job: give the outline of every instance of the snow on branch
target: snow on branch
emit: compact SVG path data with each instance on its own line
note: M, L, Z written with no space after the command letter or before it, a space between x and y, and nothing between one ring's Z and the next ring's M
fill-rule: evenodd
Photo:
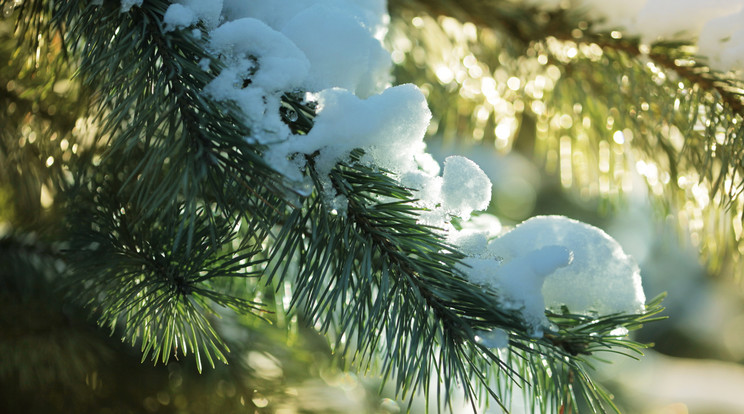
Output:
M587 352L591 344L618 344L616 329L639 323L659 308L646 309L637 266L608 235L590 226L560 217L536 218L497 238L485 231L465 231L473 212L488 208L492 183L478 165L465 157L448 157L442 168L426 150L424 139L431 117L424 93L414 84L390 86L392 61L382 42L389 20L383 0L297 2L288 0L261 2L182 0L144 16L160 16L157 49L168 49L168 36L177 36L196 59L187 66L197 74L183 73L185 54L174 54L170 72L183 80L199 75L200 91L170 82L162 89L174 93L192 128L173 126L171 132L211 131L208 120L198 120L198 111L207 99L210 110L225 105L227 112L249 128L241 138L284 180L275 187L288 186L305 200L273 209L283 218L271 223L282 227L274 241L273 272L285 279L291 260L299 261L299 291L309 296L292 300L313 311L329 313L350 303L360 312L341 311L342 328L354 328L362 346L376 351L379 338L374 329L386 331L386 376L393 370L404 389L429 389L419 378L440 364L466 385L466 396L475 397L469 378L478 378L500 403L483 370L493 368L512 379L530 380L543 376L545 368L540 362L516 370L490 350L497 348L545 359L559 367L567 382L576 372L582 385L592 390L588 395L601 396L578 362L567 357ZM211 151L215 137L202 132L198 147L184 147L183 153L192 155L196 167L203 158L230 167L240 152ZM605 336L593 336L587 331L574 331L570 321L594 317ZM121 2L121 15L150 7L146 2L127 0ZM402 355L408 350L439 351L439 356ZM271 244L268 230L260 230L256 245ZM203 246L210 232L217 230L209 217L205 225ZM204 194L195 190L183 196L188 204ZM173 246L178 247L182 229L174 225ZM191 207L194 215L213 213L211 209ZM565 392L557 381L550 390L553 396ZM129 133L135 142L142 132L133 127ZM358 316L368 313L376 317L360 322ZM446 396L455 384L447 377ZM159 95L147 102L157 109ZM570 347L560 338L572 334ZM106 57L115 62L117 47ZM243 214L224 213L228 220ZM304 128L292 126L302 118ZM244 189L259 197L249 185ZM199 276L200 267L189 270ZM629 341L626 348L640 347Z

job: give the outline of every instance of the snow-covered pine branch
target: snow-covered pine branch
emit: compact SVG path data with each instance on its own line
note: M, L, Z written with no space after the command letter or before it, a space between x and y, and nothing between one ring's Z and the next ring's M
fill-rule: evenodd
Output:
M488 208L492 184L478 165L465 157L448 157L442 168L427 151L423 140L432 118L423 92L413 84L391 86L392 61L382 42L389 21L384 2L376 0L296 2L185 1L127 0L119 2L60 2L51 8L87 86L98 93L93 121L102 124L95 162L81 161L66 187L68 252L71 294L91 309L103 324L154 358L167 363L172 354L194 353L201 370L201 358L226 361L227 347L221 342L212 317L229 308L247 315L265 310L251 300L252 291L280 279L296 288L289 304L335 337L340 349L360 352L368 367L379 356L384 378L394 378L400 395L430 390L429 379L441 374L441 403L448 404L459 385L476 406L475 398L486 393L507 409L512 383L526 385L535 405L554 410L584 400L597 411L612 401L590 378L583 361L595 352L615 346L634 352L643 346L623 338L660 309L658 300L645 305L637 266L599 229L561 217L537 217L500 236L493 228L474 229L473 212Z
M278 15L276 6L216 3L208 7L187 2L172 4L164 15L164 30L196 30L197 23L207 29L205 48L224 67L204 89L205 95L218 102L229 102L241 109L253 133L245 139L264 147L264 160L302 194L315 176L316 192L326 207L317 211L348 216L353 222L360 212L359 199L351 204L343 182L333 182L329 176L339 163L386 169L412 191L410 203L420 209L418 224L438 228L431 235L466 242L471 248L464 252L474 257L458 268L475 284L488 287L494 299L490 307L519 311L531 336L538 339L551 327L546 315L543 294L549 295L551 309L602 316L623 313L642 313L644 299L637 267L604 232L563 218L546 217L521 226L486 247L484 234L461 236L450 221L454 216L467 221L472 211L487 208L492 184L475 163L460 156L446 159L442 177L439 166L425 150L423 139L431 116L422 93L414 85L388 85L391 61L381 44L388 18L382 2L373 1L344 4L321 1L309 4L286 3ZM304 100L316 108L312 127L303 134L294 134L289 124L299 115L279 112L285 92L306 92ZM406 252L402 240L392 244L388 235L385 243L374 250L383 257L411 257L414 251ZM383 268L391 265L412 281L426 276L425 267L383 261ZM437 294L428 292L417 282L410 286L426 298L427 307L437 314ZM351 269L356 263L343 259L336 267ZM374 206L376 196L382 204L386 197L383 193L366 200ZM363 156L352 159L352 150L363 149ZM517 246L506 241L518 237L524 241ZM474 236L480 238L481 245L472 248ZM357 220L353 226L371 232ZM310 274L307 279L322 278L322 274ZM282 254L283 261L291 260L291 255ZM477 334L462 339L476 341ZM326 312L334 306L319 306ZM352 257L356 254L351 250L345 253ZM397 375L416 375L409 371ZM445 316L441 323L450 323Z

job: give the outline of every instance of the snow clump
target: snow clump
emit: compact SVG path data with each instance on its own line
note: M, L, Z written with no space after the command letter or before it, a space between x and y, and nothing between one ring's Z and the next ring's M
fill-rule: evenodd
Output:
M490 331L486 331L480 330L475 332L475 341L480 344L489 348L494 349L502 349L507 348L509 343L508 334L506 331L498 328L496 328Z
M632 258L624 253L619 244L602 230L587 224L561 216L539 216L527 220L503 235L488 242L476 233L450 239L468 256L461 269L473 283L489 288L499 293L501 303L505 308L521 311L524 318L533 329L533 334L539 337L548 323L544 310L549 309L560 313L564 307L572 313L602 316L620 313L639 313L644 310L645 296L642 288L639 268Z
M382 43L389 19L384 0L316 0L312 1L282 0L263 2L178 0L169 7L164 16L164 31L194 29L200 21L209 33L205 47L225 66L205 88L204 94L215 101L236 103L253 129L248 140L265 146L264 159L299 189L307 187L306 156L313 155L314 165L321 177L326 177L336 163L347 161L352 150L362 148L367 156L360 162L392 171L400 177L401 184L413 189L419 205L430 210L420 218L422 223L448 229L450 219L455 216L467 219L473 211L485 209L491 199L491 182L476 164L463 157L451 157L445 161L443 176L439 177L440 165L427 153L423 139L432 116L423 93L413 84L390 86L392 62ZM281 99L284 92L306 92L306 100L317 105L313 128L305 135L294 135L280 116ZM326 201L343 214L344 200L339 200L327 178L322 184ZM207 62L200 67L210 68Z
M165 25L164 30L166 32L184 28L189 26L195 22L196 17L192 9L186 7L180 4L172 4L166 11L164 18Z
M316 166L321 174L328 173L337 162L342 161L354 148L365 148L368 155L372 157L381 167L400 173L417 167L413 158L415 154L424 150L423 136L428 125L431 115L424 97L414 85L408 84L386 89L381 93L362 100L346 89L336 88L323 90L314 96L318 104L319 114L315 119L314 126L307 135L290 136L284 141L270 147L267 156L271 165L280 166L287 176L296 180L302 180L302 171L289 165L282 166L293 153L310 154L317 150L321 150L315 159Z
M121 5L120 9L122 13L125 13L130 11L132 7L139 7L143 4L143 0L121 0Z

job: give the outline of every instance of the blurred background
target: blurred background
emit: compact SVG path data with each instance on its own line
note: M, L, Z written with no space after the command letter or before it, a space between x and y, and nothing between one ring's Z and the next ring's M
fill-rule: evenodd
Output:
M434 115L426 142L438 160L455 153L477 161L494 183L490 212L507 228L535 214L561 214L598 226L615 238L640 264L647 298L667 291L665 319L634 334L638 341L656 344L640 361L612 355L599 355L610 363L596 363L596 377L613 393L623 412L653 414L681 413L722 414L744 412L744 303L739 262L741 222L735 209L725 210L690 166L680 163L675 172L662 146L650 141L679 140L679 132L654 116L669 102L661 72L617 54L617 43L602 44L582 39L590 24L580 19L537 12L519 2L494 2L493 21L446 1L419 2L402 0L389 2L392 16L387 43L394 62L396 83L414 82L425 92ZM172 361L166 366L143 362L138 348L97 327L84 311L64 301L58 291L64 245L56 241L60 216L57 180L69 173L69 163L89 160L95 163L101 152L95 137L96 127L87 107L90 97L61 58L61 41L53 34L39 39L36 49L17 48L12 8L5 7L0 33L0 71L0 413L83 412L118 413L405 413L408 402L393 399L394 389L370 375L340 368L325 339L306 327L300 317L268 323L225 312L217 326L231 348L230 364L198 375L190 358ZM270 286L261 299L282 306L292 291ZM414 398L411 412L424 412L425 402ZM621 88L630 73L634 88ZM525 23L518 31L513 22ZM462 413L473 411L463 404Z

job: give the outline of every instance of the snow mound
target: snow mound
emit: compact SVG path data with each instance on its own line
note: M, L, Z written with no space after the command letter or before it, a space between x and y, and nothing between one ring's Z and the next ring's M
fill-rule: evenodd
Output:
M526 321L535 328L535 334L539 336L541 330L547 323L544 313L546 308L560 312L564 306L572 313L602 316L620 313L639 313L644 310L645 296L642 288L639 268L632 258L624 253L619 244L602 230L587 224L561 216L538 216L528 220L501 236L490 241L484 250L482 244L473 243L473 238L466 238L462 248L465 253L471 255L463 261L467 267L460 268L472 282L491 288L499 294L503 306L522 311Z

